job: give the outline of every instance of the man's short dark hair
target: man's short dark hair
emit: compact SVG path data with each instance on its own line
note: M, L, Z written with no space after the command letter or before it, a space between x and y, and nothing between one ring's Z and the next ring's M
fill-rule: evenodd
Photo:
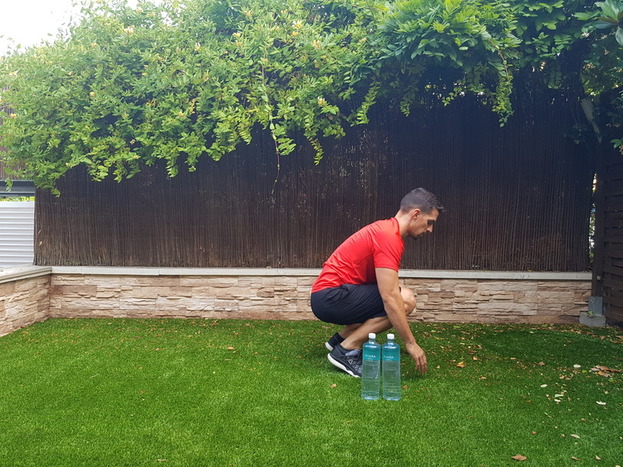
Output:
M400 210L406 212L416 208L427 214L436 209L440 212L444 211L444 207L439 202L435 196L426 189L420 187L415 189L414 189L405 195L402 199L400 205Z

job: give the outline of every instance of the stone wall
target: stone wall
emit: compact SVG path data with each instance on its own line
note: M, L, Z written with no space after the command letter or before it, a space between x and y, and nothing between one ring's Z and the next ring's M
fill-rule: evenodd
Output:
M6 275L0 275L0 336L8 334L18 329L46 319L49 311L49 296L50 276L49 271L43 271L42 275L34 274L18 275L18 277L10 277Z
M307 269L298 270L260 269L219 269L201 270L165 268L33 268L16 273L0 273L0 336L47 318L125 317L136 318L201 318L208 319L227 318L296 320L315 319L309 307L309 290L319 271ZM417 309L409 320L431 322L538 323L577 323L580 313L587 310L591 287L590 273L513 273L466 271L403 271L400 276L404 284L417 294Z
M419 321L442 322L519 323L577 323L581 312L586 311L591 290L591 285L589 281L584 282L524 280L478 280L440 279L436 280L416 279L407 279L404 283L418 293L415 320Z
M314 277L288 276L196 276L190 275L132 276L53 274L50 298L50 317L110 317L209 318L280 319L313 319L309 306L309 293Z
M50 298L50 317L158 317L280 319L315 319L309 307L309 292L318 270L270 270L218 269L194 275L192 271L177 275L169 274L171 270L139 270L137 275L124 275L124 270L111 270L109 274L99 274L96 269L57 268L64 273L53 273ZM447 322L577 323L580 312L586 311L590 294L590 274L522 273L504 273L470 274L439 271L434 274L417 271L405 271L401 280L417 294L417 310L410 318L412 321Z

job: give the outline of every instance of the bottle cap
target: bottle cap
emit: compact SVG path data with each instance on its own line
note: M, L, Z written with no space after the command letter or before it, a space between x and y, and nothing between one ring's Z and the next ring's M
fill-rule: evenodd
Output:
M392 333L388 334L387 335L387 339L392 340L396 339L395 338L394 334L390 334Z
M374 333L369 333L369 339L376 339L376 334Z

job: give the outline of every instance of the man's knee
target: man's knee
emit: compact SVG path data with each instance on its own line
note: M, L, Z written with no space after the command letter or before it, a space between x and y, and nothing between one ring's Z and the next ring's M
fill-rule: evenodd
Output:
M408 315L413 312L416 306L416 300L414 295L412 291L402 286L401 291L401 295L402 295L405 308L405 313Z

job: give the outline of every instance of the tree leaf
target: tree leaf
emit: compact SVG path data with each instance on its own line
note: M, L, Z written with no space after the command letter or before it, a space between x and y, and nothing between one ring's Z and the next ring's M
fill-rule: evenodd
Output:
M604 1L606 2L597 2L594 4L600 8L601 8L602 12L609 17L614 18L616 18L617 14L617 12L614 7L614 3L609 0Z
M591 12L587 13L583 12L579 12L574 14L575 17L583 21L585 21L593 19L597 16L597 12Z
M527 460L527 457L520 454L516 454L518 455L512 456L513 461L514 460L519 461L523 461Z

